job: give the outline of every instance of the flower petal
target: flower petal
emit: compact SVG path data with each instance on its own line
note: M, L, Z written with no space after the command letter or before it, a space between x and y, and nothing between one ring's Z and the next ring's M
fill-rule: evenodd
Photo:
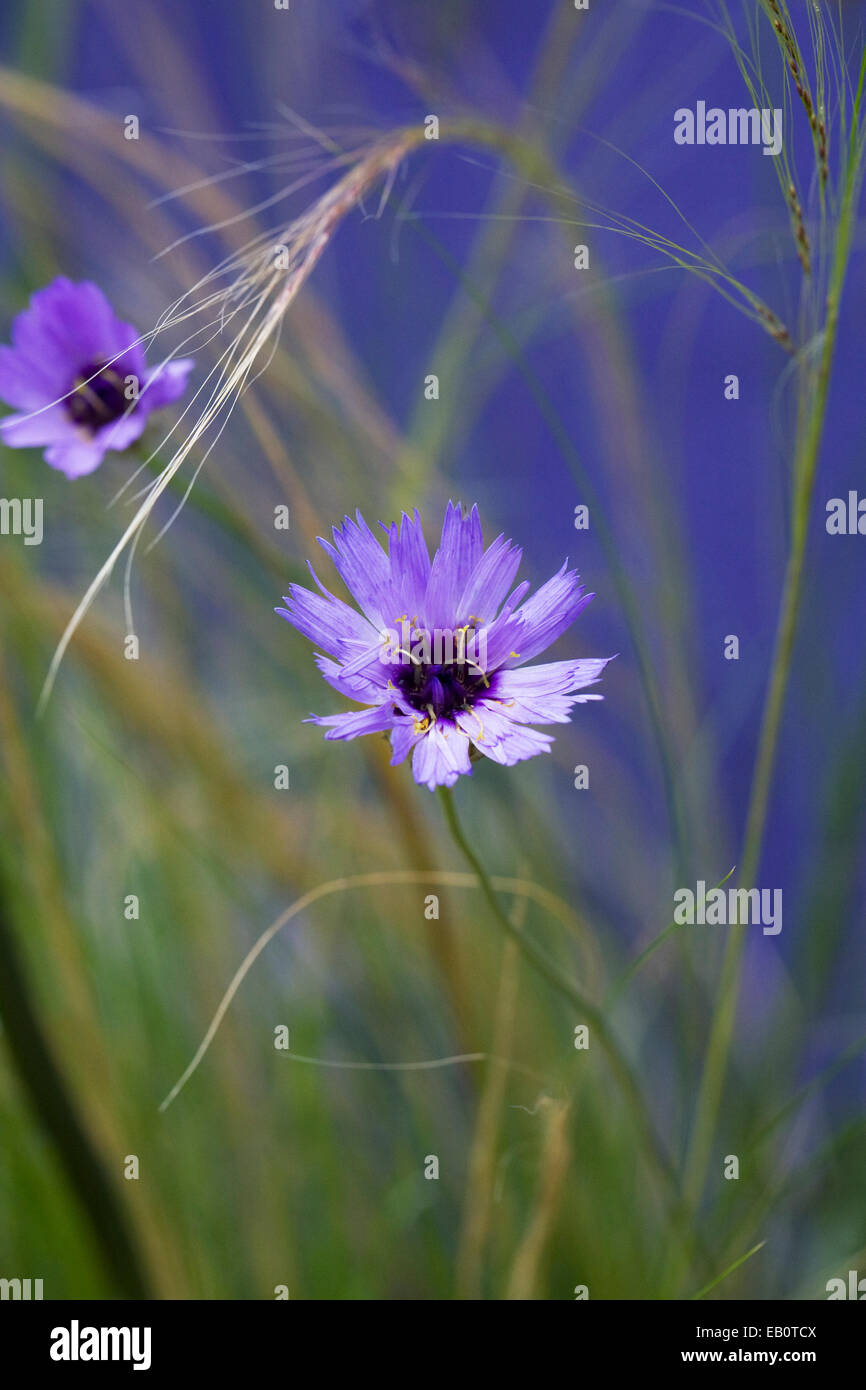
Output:
M55 444L65 441L71 445L79 442L80 438L74 424L61 404L56 404L34 413L8 415L0 421L0 430L4 443L9 447L28 447Z
M305 721L329 728L325 736L327 740L346 740L372 733L387 731L391 728L394 717L389 705L385 704L371 708L326 716L312 716Z
M494 671L521 649L523 644L524 625L514 608L528 590L529 584L525 581L514 592L502 608L500 614L483 631L485 644L484 653L485 668L488 673Z
M582 610L593 598L594 594L585 594L576 572L566 570L567 561L557 574L540 587L536 593L518 608L515 613L523 628L518 649L519 656L508 660L506 665L515 666L527 661L544 650L571 625Z
M61 385L56 389L40 368L40 364L19 351L7 346L0 346L0 398L11 406L24 411L32 411L50 403L65 387Z
M522 550L514 546L502 534L494 541L474 567L457 601L456 614L458 621L467 621L472 616L477 617L480 623L491 623L505 600L518 571L522 558Z
M537 730L512 723L501 710L484 700L479 700L471 712L462 712L456 716L457 725L465 732L479 752L493 761L509 766L540 753L548 752L553 741L551 737Z
M392 623L405 614L409 622L422 611L431 564L419 514L416 508L412 519L404 511L399 524L394 524L388 529L391 582L400 600L401 613L390 616Z
M472 769L469 754L469 739L452 726L444 729L442 723L436 722L416 744L413 756L413 774L415 781L433 791L438 786L452 786L461 774L471 775Z
M179 398L186 389L188 375L194 365L194 359L189 358L170 361L150 370L147 374L140 396L140 405L146 412L162 408Z
M332 656L345 661L356 657L361 649L365 651L379 640L379 635L363 615L333 595L316 594L297 584L293 584L285 598L286 608L276 608L276 612Z
M395 766L403 762L409 753L426 734L421 730L417 717L399 718L395 716L395 720L391 733L392 756L390 765Z
M457 609L459 598L482 555L483 541L481 526L476 505L464 518L460 504L454 506L449 500L443 525L441 542L432 563L424 600L424 620L428 629L446 629L458 624Z
M564 661L497 671L491 678L490 690L484 696L485 703L501 701L504 712L509 719L522 723L568 723L573 705L591 698L599 700L601 696L582 696L576 693L598 681L609 659Z
M126 449L129 445L141 436L146 424L146 414L141 409L136 408L123 415L116 420L100 429L97 433L100 444L103 448L118 451Z
M69 478L84 476L94 471L103 461L105 449L96 436L92 441L68 444L58 443L46 449L44 457L49 466L62 472Z
M382 666L382 679L378 683L363 673L346 673L345 669L338 663L316 652L314 659L325 680L340 693L358 701L366 703L377 703L382 699L383 690L387 685L387 668Z
M380 630L391 625L399 599L391 582L391 565L387 556L358 510L355 522L346 515L342 528L333 527L333 545L319 537L319 542L332 559L343 581L369 620Z

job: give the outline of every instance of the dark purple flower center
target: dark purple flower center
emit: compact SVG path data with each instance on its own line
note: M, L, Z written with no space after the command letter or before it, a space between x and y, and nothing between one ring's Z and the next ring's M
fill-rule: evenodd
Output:
M93 434L124 415L132 403L125 394L124 377L111 365L93 361L83 366L76 378L73 391L66 397L64 402L67 412L74 423Z
M429 715L431 708L436 718L450 715L458 710L470 708L488 687L489 683L483 672L466 662L454 662L446 664L431 664L411 663L392 668L392 681L410 705L420 713Z

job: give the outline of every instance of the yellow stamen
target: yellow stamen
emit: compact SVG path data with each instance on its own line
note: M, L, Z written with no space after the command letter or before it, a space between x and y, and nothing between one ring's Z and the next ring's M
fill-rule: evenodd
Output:
M483 668L477 663L467 659L464 664L478 671L485 687L485 688L489 688L490 682Z
M476 743L484 741L484 728L482 720L475 709L467 705L463 706L464 710L478 721L480 732L473 740Z

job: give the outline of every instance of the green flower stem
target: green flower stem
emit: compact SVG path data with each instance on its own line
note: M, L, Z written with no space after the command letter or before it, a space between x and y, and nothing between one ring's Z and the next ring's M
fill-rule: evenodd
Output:
M492 913L507 936L515 941L523 954L536 970L590 1025L605 1054L620 1088L638 1126L644 1147L661 1187L666 1190L672 1221L683 1245L689 1240L686 1211L680 1199L678 1181L668 1156L660 1142L646 1108L638 1082L600 1010L587 1000L579 989L528 933L511 921L502 906L487 874L467 840L457 815L455 800L451 789L440 787L439 794L448 828L457 847L478 880L484 897ZM700 1248L699 1253L707 1263L706 1252Z
M53 1143L68 1180L90 1224L113 1296L131 1300L149 1299L150 1295L140 1256L112 1182L83 1125L71 1093L55 1061L39 1021L7 917L6 904L0 900L0 1014L6 1046L21 1083L43 1127Z

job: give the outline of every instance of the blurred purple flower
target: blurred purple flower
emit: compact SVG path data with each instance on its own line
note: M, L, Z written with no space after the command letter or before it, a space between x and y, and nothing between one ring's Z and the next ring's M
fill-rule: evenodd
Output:
M510 593L523 553L501 534L485 551L477 506L464 516L460 505L448 504L439 547L431 563L418 513L384 529L390 538L387 555L360 515L333 530L334 545L320 540L362 612L326 591L310 566L319 594L294 584L278 613L329 654L315 656L322 675L338 691L369 708L309 720L328 728L327 739L349 739L375 732L389 733L396 765L412 751L414 780L430 788L453 785L480 753L507 766L549 750L553 738L528 725L568 722L573 704L603 697L576 693L597 682L608 659L567 660L525 668L523 664L544 650L568 628L590 599L566 564L528 600L526 581Z
M72 478L91 473L100 465L106 450L123 450L141 435L150 413L182 396L193 361L185 358L148 370L137 330L117 318L102 291L92 282L76 284L61 276L31 297L30 307L15 318L12 331L13 347L0 347L0 398L21 412L0 420L3 442L12 447L45 446L45 462Z

